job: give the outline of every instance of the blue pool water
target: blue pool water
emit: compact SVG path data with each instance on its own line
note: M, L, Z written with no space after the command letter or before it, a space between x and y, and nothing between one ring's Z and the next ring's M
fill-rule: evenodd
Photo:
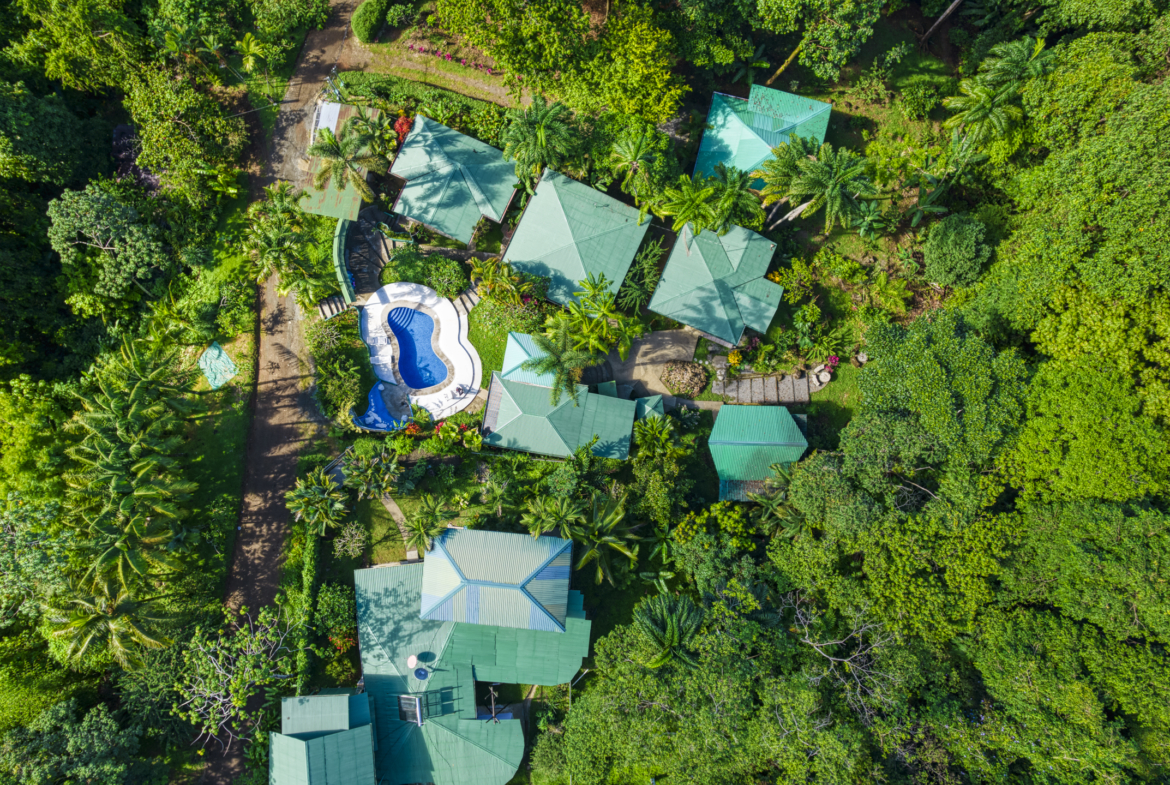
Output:
M432 350L432 338L434 331L434 320L425 313L401 306L391 310L388 315L388 323L396 338L399 346L398 369L405 384L412 389L424 389L443 382L447 376L447 368Z

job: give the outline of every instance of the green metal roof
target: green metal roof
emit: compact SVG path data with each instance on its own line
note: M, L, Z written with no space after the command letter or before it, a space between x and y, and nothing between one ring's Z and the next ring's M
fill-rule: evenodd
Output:
M550 403L550 388L504 379L495 372L489 393L489 407L498 399L498 414L491 432L484 435L484 443L501 448L562 457L570 456L579 446L587 443L596 435L599 439L592 452L600 457L627 459L636 407L634 402L590 393L585 386L579 384L579 404L564 396L556 406Z
M563 305L575 301L578 282L586 279L589 274L604 275L611 283L610 290L616 294L649 226L649 221L638 225L638 209L622 203L587 185L546 168L506 250L504 261L521 271L551 278L548 298Z
M746 327L765 333L779 305L783 290L781 286L764 278L776 245L755 232L735 225L723 237L706 230L695 237L688 223L676 239L662 276L648 307L653 311L686 324L732 345L738 344Z
M282 699L282 734L306 740L331 733L370 724L371 720L368 696L361 694L321 695L288 697Z
M598 394L615 398L619 397L617 385L615 381L597 383L597 390Z
M635 420L640 420L650 416L665 417L663 395L654 395L654 396L639 398L635 399L636 409Z
M276 733L270 733L269 785L376 785L378 779L375 773L374 744L374 731L371 725L358 727L307 740Z
M524 362L530 359L543 357L544 353L535 343L532 336L520 333L510 332L508 336L501 375L505 379L549 387L553 385L555 378L553 374L547 372L543 374L525 370L521 367Z
M579 670L589 647L590 624L584 617L580 592L569 591L564 633L424 619L420 615L426 564L411 564L354 571L363 680L375 706L377 734L376 760L379 785L430 783L437 785L502 785L513 777L524 755L524 734L519 720L504 719L497 723L480 720L477 706L487 705L486 688L477 693L476 682L495 682L552 685L569 681ZM399 696L418 699L424 715L422 726L399 718ZM406 664L412 654L425 664L430 675L419 681Z
M539 537L484 531L449 529L435 540L425 559L420 616L427 619L560 632L564 631L572 554L572 541L554 537Z
M456 131L420 114L415 116L414 125L394 160L390 173L405 180L406 184L395 204L394 211L464 243L469 243L480 217L484 216L496 222L502 221L514 193L515 174L513 165L504 159L500 150Z
M702 137L694 171L695 177L713 175L717 164L722 163L747 172L755 171L771 154L771 149L788 140L790 134L815 138L818 144L823 143L831 111L831 104L753 84L749 100L718 93L714 93L707 120L708 127ZM759 190L764 185L758 179L753 186Z
M791 463L799 460L807 447L807 440L785 406L753 406L724 404L719 411L708 444L720 481L763 481L771 475L771 465L778 463Z
M305 212L337 219L356 220L363 204L361 196L347 177L342 189L337 188L336 182L331 182L325 189L318 189L310 185L304 189L307 196L299 203ZM317 161L318 167L321 161Z

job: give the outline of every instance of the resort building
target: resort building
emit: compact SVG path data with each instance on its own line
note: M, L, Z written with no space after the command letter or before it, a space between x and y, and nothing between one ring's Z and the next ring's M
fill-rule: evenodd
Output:
M773 473L771 467L775 464L787 465L799 460L807 448L807 441L800 425L784 406L734 405L724 404L719 411L708 444L720 481L720 500L748 501L748 493L759 493L765 490L765 482Z
M269 773L271 785L377 785L374 756L376 732L372 702L368 694L356 694L351 690L337 690L316 695L283 698L281 708L281 731L270 733Z
M616 294L650 225L648 220L639 225L639 209L622 203L587 185L546 168L526 207L519 224L506 249L503 260L518 271L550 278L548 299L563 305L576 301L575 292L580 290L578 284L590 275L604 275L610 283L610 290Z
M465 244L471 242L475 227L482 216L498 223L503 220L514 194L515 173L513 165L504 159L500 150L463 134L418 113L414 119L413 127L396 156L389 173L406 182L393 208L394 212Z
M376 567L355 572L358 628L364 687L373 707L375 768L379 785L430 783L437 785L504 785L515 775L524 754L524 732L515 711L498 703L495 683L553 685L569 682L576 674L589 650L590 622L584 618L582 594L569 589L572 542L558 538L449 528L433 545L424 562Z
M695 235L688 223L675 241L660 281L648 306L650 310L691 326L719 344L730 347L738 345L747 327L765 334L780 303L783 287L765 278L776 245L757 233L735 225L723 236L708 230Z
M714 175L716 164L723 164L747 172L754 172L770 157L772 148L788 140L790 134L817 139L818 144L824 142L831 110L831 104L753 84L748 99L717 93L713 94L705 131L701 140L694 172L695 177ZM764 184L757 179L755 187L762 190Z

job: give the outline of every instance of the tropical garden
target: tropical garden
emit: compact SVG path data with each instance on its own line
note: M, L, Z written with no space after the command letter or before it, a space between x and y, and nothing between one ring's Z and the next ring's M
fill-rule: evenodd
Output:
M374 381L353 310L323 323L315 304L339 291L331 260L335 222L308 213L302 188L257 178L305 35L331 18L325 1L227 0L68 3L10 0L0 28L0 557L0 783L190 783L225 749L244 758L240 782L267 781L267 741L281 696L355 684L360 675L352 570L421 554L449 524L574 541L573 586L584 593L594 632L590 655L574 685L536 691L520 783L745 782L1053 783L1162 782L1170 759L1168 580L1170 225L1167 221L1170 18L1164 3L986 0L622 4L365 1L351 20L367 66L336 77L333 97L359 107L352 121L310 140L316 190L353 188L365 202L389 210L398 187L385 173L419 113L496 146L515 167L517 195L502 224L480 226L468 264L437 253L456 244L424 229L388 260L381 279L423 282L454 298L472 286L480 298L468 320L486 375L501 368L508 331L528 333L544 355L528 369L553 376L552 400L576 400L582 373L611 355L625 359L645 333L680 326L647 308L679 234L757 230L777 246L767 276L785 289L775 320L731 349L700 341L688 397L718 403L706 361L725 353L729 373L801 373L827 363L835 378L804 407L810 450L746 501L723 501L707 444L714 416L684 407L636 423L629 461L597 458L586 446L562 461L486 448L472 410L436 422L422 409L396 434L361 434L351 425ZM300 310L306 398L317 413L288 484L277 603L225 610L224 589L241 520L245 461L265 318L256 295L268 284ZM516 271L498 257L548 167L636 208L650 227L625 280L583 279L571 308L546 301L547 280ZM754 170L693 171L713 92L745 97L755 83L833 104L825 140L790 135ZM235 363L236 375L213 390L198 361L213 343Z

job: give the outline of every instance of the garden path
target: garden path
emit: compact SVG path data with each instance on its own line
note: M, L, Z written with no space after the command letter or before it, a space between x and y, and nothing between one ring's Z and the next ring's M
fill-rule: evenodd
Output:
M690 330L679 329L652 332L633 340L627 359L623 361L615 348L609 353L608 361L612 369L613 379L619 386L627 385L633 388L633 397L642 397L656 395L672 395L659 376L664 364L673 361L691 362L694 356L699 334Z

